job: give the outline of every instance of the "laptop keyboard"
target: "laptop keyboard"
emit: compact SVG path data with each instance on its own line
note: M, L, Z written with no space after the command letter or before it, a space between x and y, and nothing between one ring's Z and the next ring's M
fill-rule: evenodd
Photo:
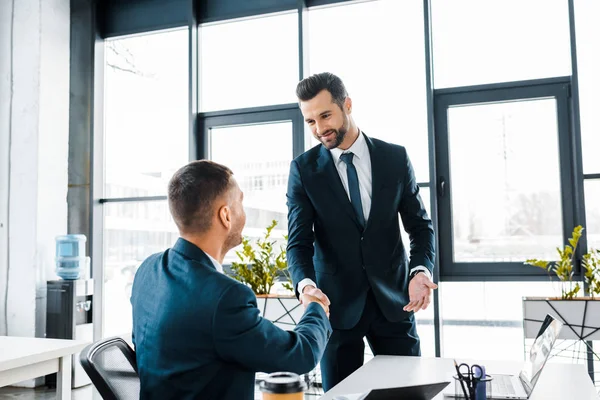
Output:
M506 375L494 375L492 381L492 395L500 394L501 395L515 395L516 393L513 384L512 376Z

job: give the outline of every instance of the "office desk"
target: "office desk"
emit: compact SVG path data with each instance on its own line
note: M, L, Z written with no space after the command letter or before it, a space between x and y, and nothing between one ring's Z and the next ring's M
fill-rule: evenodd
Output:
M71 400L71 355L80 351L89 343L81 341L56 339L35 338L0 336L0 387L6 386L30 379L57 372L57 399L66 400Z
M451 381L450 385L435 398L435 400L444 400L443 392L454 391L454 384L452 376L456 373L452 359L416 357L390 356L377 356L325 394L319 400L331 400L335 395L365 392L373 388L377 388L414 385L446 381ZM554 399L567 400L575 399L579 400L600 399L584 365L560 364L550 364L546 365L529 400L550 400ZM518 374L522 366L521 362L488 361L482 362L488 374ZM456 359L459 363L467 360Z

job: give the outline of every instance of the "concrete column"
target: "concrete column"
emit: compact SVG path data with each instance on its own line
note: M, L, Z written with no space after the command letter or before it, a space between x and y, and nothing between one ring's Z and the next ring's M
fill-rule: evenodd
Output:
M9 175L9 147L11 120L10 122L12 93L12 53L11 49L12 37L12 15L13 5L12 1L0 0L0 335L6 335L6 311L8 248L8 197Z
M0 189L0 224L7 214L7 226L0 229L0 333L17 336L43 336L45 331L45 281L56 278L54 272L54 236L67 233L67 174L69 127L69 65L70 43L70 11L69 0L0 0Z

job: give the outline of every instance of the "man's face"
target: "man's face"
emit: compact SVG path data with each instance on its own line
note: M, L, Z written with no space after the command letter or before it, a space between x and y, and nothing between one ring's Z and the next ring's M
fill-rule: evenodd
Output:
M348 114L332 101L332 97L330 92L326 90L322 90L318 95L307 101L300 101L300 108L306 122L310 128L313 136L323 144L328 149L332 149L337 147L342 143L349 128L349 118ZM345 109L349 99L347 98L344 107Z
M231 212L231 227L225 242L225 246L227 251L242 243L242 232L244 228L246 220L246 215L243 206L243 193L234 178L231 177L232 181L229 196L229 205Z

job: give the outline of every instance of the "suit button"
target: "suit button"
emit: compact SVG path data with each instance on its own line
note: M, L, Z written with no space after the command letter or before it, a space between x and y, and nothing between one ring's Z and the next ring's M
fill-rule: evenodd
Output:
M360 240L363 241L364 239L364 237L361 237Z
M362 269L365 270L366 270L366 269L365 265L362 265Z

